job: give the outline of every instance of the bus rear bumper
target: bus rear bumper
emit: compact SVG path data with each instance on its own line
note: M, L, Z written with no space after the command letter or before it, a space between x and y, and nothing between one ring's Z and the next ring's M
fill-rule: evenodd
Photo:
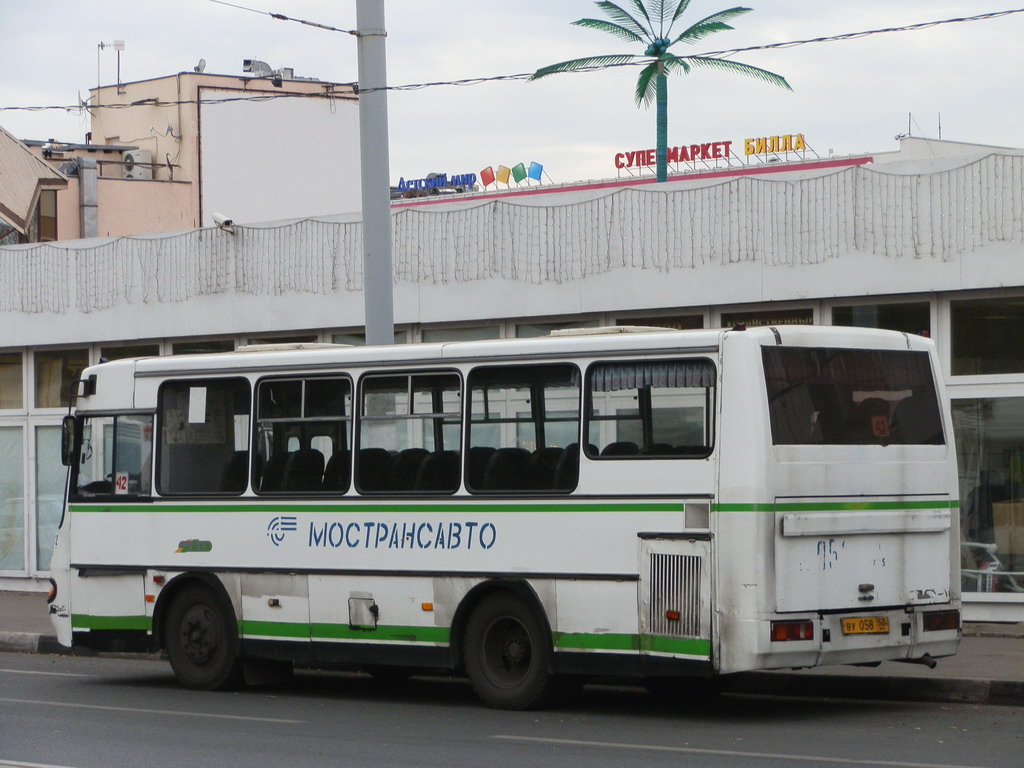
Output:
M779 617L775 619L743 621L736 628L750 654L728 653L728 643L723 642L718 672L726 673L767 669L790 669L837 665L867 665L885 661L919 661L923 663L955 654L961 637L959 609L944 605L923 608L879 610L866 614L853 613ZM738 634L728 633L735 639Z

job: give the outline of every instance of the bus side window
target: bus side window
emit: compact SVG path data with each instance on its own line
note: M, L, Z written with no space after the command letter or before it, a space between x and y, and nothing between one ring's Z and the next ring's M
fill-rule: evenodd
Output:
M114 416L86 416L83 420L82 440L78 458L74 465L73 494L82 497L105 495L138 497L151 495L153 436L153 414L125 414Z
M259 382L257 392L256 437L257 448L252 475L254 489L260 493L344 493L349 487L350 438L351 434L351 383L348 378L335 376L303 379L264 379Z
M355 455L355 484L359 493L454 493L460 486L459 465L461 434L462 384L459 375L453 372L423 372L407 374L369 375L363 379L359 425L358 448Z
M249 450L250 385L247 380L239 378L169 381L160 386L158 407L160 435L157 459L157 487L162 495L241 493L244 489L236 477L229 477L232 469L245 461L237 457L240 452L247 457Z
M716 378L714 365L706 359L679 359L610 362L592 365L588 373L587 457L600 459L687 458L704 458L710 454L713 446L713 396Z
M469 490L480 493L529 492L569 492L575 489L579 472L580 374L576 366L568 364L478 367L469 374L471 410L466 479Z

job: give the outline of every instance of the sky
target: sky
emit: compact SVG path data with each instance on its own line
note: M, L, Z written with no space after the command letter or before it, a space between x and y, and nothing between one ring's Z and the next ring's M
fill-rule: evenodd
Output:
M749 78L706 69L669 77L669 146L731 140L738 149L746 138L800 133L820 157L895 151L899 134L938 138L966 142L1024 148L1024 101L1020 76L1024 69L1024 12L994 19L735 55L733 59L784 75L794 89L790 92ZM273 68L292 67L296 75L337 82L357 81L357 42L353 36L285 21L207 0L0 0L1 59L0 108L75 104L100 82L116 83L117 53L97 44L125 40L120 59L121 81L129 82L189 71L204 57L208 73L241 75L243 58L262 59ZM614 154L655 147L655 112L634 104L635 67L556 76L536 82L511 81L388 92L391 182L439 173L476 173L488 166L541 163L547 180L558 183L615 177ZM605 17L591 0L385 0L388 84L394 86L525 73L567 59L609 53L643 53L606 33L570 25L580 17ZM754 10L734 21L735 28L672 51L692 54L916 24L1013 9L1015 5L995 0L777 0L753 4ZM0 125L17 137L83 143L89 117L62 110L34 112L2 109ZM231 0L238 5L346 29L356 27L356 0ZM731 5L721 0L693 0L682 21L691 23Z

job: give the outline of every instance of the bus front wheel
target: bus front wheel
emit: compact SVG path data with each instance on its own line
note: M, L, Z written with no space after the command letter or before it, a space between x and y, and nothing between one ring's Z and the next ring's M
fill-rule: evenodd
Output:
M548 700L553 692L554 681L548 670L551 653L551 644L543 625L529 606L516 596L507 593L490 596L473 610L466 627L464 653L466 673L476 693L484 703L495 708L519 710L540 706Z
M242 666L236 652L237 632L233 619L222 605L216 594L208 587L196 583L185 587L174 598L168 612L164 644L172 668L179 681L187 688L203 690L218 690L236 686L242 679Z

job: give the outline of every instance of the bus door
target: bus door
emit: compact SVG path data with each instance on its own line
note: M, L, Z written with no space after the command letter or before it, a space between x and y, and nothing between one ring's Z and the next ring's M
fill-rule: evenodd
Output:
M640 652L654 661L654 657L690 658L695 661L708 662L711 656L711 534L696 532L692 533L674 533L640 534Z

